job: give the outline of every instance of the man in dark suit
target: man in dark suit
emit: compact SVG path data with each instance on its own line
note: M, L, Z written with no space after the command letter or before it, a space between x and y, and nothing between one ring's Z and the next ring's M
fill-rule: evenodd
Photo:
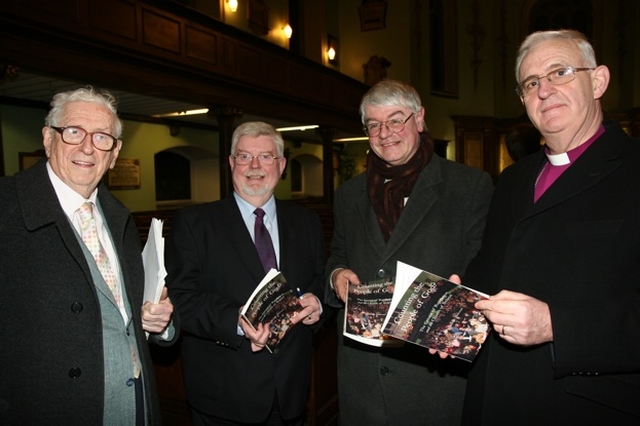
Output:
M165 292L159 304L143 303L144 273L138 232L129 211L101 183L104 174L114 165L122 144L120 137L122 125L117 116L113 97L107 93L98 93L89 87L55 95L42 134L47 158L26 170L0 180L0 355L0 425L62 424L67 425L140 425L161 424L153 373L145 332L155 341L169 341L177 333L169 324L173 308ZM93 218L84 224L81 218L84 205L93 212ZM90 251L95 246L97 255Z
M449 276L452 271L464 269L479 249L493 185L488 174L434 155L432 140L425 123L425 112L416 89L402 82L386 79L370 89L361 100L360 114L371 148L368 154L366 171L337 188L334 208L335 225L330 258L327 265L328 284L334 289L327 291L327 303L339 308L343 308L348 282L356 283L393 278L396 273L397 260L436 274ZM401 348L376 348L340 337L338 348L338 384L341 425L459 425L468 364L459 360L441 360L428 356L423 348L408 344ZM342 325L344 310L340 309L338 323Z
M167 247L168 288L181 319L181 326L185 333L183 350L186 393L196 425L241 424L302 425L309 391L313 331L322 313L322 307L318 299L323 293L324 251L323 235L318 215L294 203L276 200L273 193L285 167L283 138L272 126L259 121L241 124L234 132L229 160L233 176L234 193L223 200L186 208L176 213L172 221L172 230ZM301 310L294 320L298 325L290 329L272 354L264 348L270 331L263 324L255 331L239 317L239 311L265 275L266 270L254 245L254 228L257 207L265 212L264 223L269 231L276 257L276 266L293 287L299 287L303 294Z
M493 324L494 332L481 352L469 377L463 423L471 425L535 425L564 424L597 425L638 425L640 421L640 344L636 338L640 325L640 279L637 272L640 259L640 140L630 138L617 123L603 121L601 101L610 80L608 67L596 63L594 51L585 37L576 31L545 31L531 34L521 45L516 67L517 91L533 124L539 129L546 143L544 150L520 160L503 172L498 182L489 215L482 248L465 275L464 283L491 295L489 299L476 304Z

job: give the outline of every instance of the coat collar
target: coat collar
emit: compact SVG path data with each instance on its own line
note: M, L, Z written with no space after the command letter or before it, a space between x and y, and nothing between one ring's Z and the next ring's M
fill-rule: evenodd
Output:
M363 186L364 190L356 202L357 208L367 229L372 230L366 234L372 248L381 255L381 263L385 262L399 250L420 224L420 219L426 215L440 198L437 188L442 181L442 162L447 161L434 154L430 162L421 172L411 192L410 197L388 242L385 244L376 215L370 203L366 189L366 182Z
M511 197L519 202L512 203L515 216L525 219L562 203L576 196L595 185L619 167L622 163L621 152L629 137L617 124L605 122L605 133L598 138L547 190L540 198L537 203L533 204L533 192L535 181L545 159L542 151L525 164L526 169L526 178L521 180L521 184L526 186L513 186ZM519 213L517 209L523 209Z
M50 226L55 227L65 248L76 260L84 272L88 283L93 283L92 276L76 232L61 206L47 172L46 167L46 160L42 160L28 169L15 175L15 181L18 203L27 231L33 231ZM127 262L121 257L124 252L124 235L126 226L130 216L129 211L113 196L102 182L98 191L98 200L101 206L104 219L109 228L116 253L118 253L123 275L125 274L124 266Z

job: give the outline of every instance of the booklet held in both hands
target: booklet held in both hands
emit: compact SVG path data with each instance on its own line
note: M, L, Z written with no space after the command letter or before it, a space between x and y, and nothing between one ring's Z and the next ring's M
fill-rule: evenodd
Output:
M369 345L383 347L401 346L405 341L442 352L470 362L474 359L485 340L490 328L489 323L481 312L473 307L476 301L487 298L487 296L469 288L452 282L444 278L398 261L396 278L369 282L358 284L350 284L345 308L344 335L352 339Z
M289 286L283 274L275 269L271 269L256 288L245 304L241 312L242 317L256 330L260 323L269 323L270 334L266 344L267 349L272 352L285 335L295 324L291 324L291 319L302 309L297 293Z
M395 289L389 311L383 326L383 333L408 342L449 354L467 361L472 361L478 353L490 330L489 323L481 311L474 307L476 302L489 296L426 271L398 262Z

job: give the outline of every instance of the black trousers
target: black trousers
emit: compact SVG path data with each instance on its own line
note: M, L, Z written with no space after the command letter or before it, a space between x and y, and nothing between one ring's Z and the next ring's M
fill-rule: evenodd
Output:
M274 395L274 399L271 412L269 416L265 421L257 423L240 423L206 414L191 408L193 423L194 426L303 426L304 422L304 416L295 419L285 420L281 418L278 403L277 395Z

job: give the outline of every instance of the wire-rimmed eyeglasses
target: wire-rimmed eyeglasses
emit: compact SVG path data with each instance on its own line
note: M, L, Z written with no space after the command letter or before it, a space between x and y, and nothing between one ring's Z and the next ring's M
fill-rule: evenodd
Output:
M403 119L397 119L399 118L392 119L382 122L370 122L365 124L363 128L365 135L372 137L377 137L380 133L382 129L382 126L385 126L390 133L397 133L402 131L405 127L406 122L415 114L411 113L410 115Z
M63 127L49 126L60 134L63 142L70 145L78 145L82 144L86 136L89 135L92 143L95 148L102 151L110 151L114 149L118 139L110 134L102 132L89 132L82 128L77 126L65 126Z
M541 79L546 78L552 85L560 85L568 83L576 78L575 73L581 71L591 71L596 68L581 68L566 67L555 69L543 76L535 77L529 77L521 83L517 85L515 90L519 97L523 98L532 91L539 88Z
M246 165L251 163L255 157L257 158L260 164L265 166L274 164L276 159L282 158L268 154L260 154L255 156L247 153L240 153L240 154L233 156L236 164L241 165Z

